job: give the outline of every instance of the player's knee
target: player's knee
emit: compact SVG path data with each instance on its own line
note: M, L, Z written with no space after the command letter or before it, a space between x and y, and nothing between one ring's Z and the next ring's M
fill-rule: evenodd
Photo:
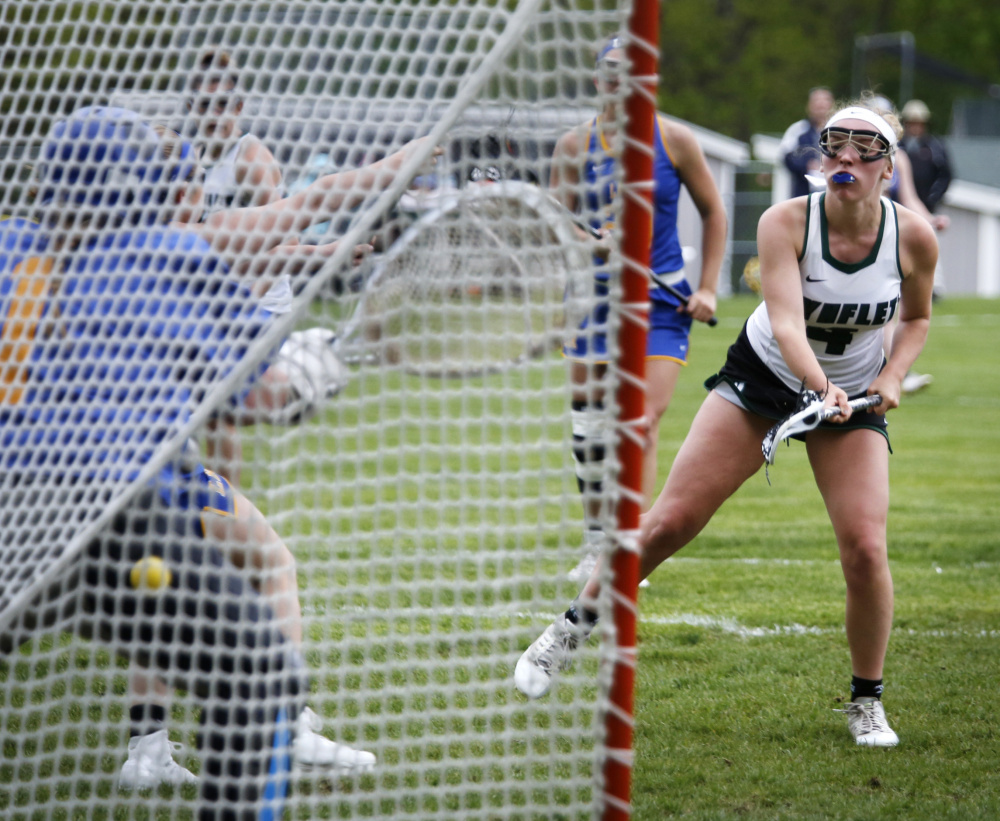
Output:
M641 523L643 552L650 556L666 559L694 538L704 525L703 520L695 516L682 505L659 506L645 514Z
M858 534L841 543L841 562L844 575L849 583L855 579L864 581L872 578L888 566L887 551L884 538L871 534Z
M669 405L668 401L647 401L646 414L652 428L658 426L661 420L668 410Z

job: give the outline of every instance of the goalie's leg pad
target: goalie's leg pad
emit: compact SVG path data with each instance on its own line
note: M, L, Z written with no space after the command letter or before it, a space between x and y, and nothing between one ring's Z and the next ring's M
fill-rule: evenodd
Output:
M571 405L571 422L573 438L573 453L578 486L584 497L585 519L588 529L599 527L600 523L590 511L588 501L600 498L605 472L605 459L609 440L606 413L602 404L576 400Z

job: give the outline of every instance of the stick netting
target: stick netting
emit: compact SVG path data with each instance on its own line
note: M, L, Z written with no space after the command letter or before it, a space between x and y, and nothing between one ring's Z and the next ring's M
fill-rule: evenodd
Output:
M513 663L534 637L578 592L565 576L582 555L582 505L574 474L568 373L561 349L593 302L594 264L586 238L546 195L555 140L598 113L593 60L610 35L625 30L628 9L615 3L246 2L210 3L152 0L40 3L5 3L0 159L0 808L3 818L584 819L601 814L602 712L607 688L599 660L613 656L613 635L596 636L546 700L528 701L512 686ZM125 789L122 779L137 704L161 704L172 757L196 779L187 784ZM320 736L376 756L376 765L352 769L295 760L303 707L315 712ZM614 369L592 388L606 391L605 521L614 527ZM270 150L281 180L267 180L268 160L235 153L240 132ZM617 290L612 278L610 333L618 326ZM595 218L581 182L582 218Z

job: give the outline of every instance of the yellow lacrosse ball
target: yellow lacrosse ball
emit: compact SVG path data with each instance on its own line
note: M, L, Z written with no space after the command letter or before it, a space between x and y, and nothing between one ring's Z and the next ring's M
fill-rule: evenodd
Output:
M744 267L743 274L744 281L750 289L757 295L761 295L760 267L759 258L753 255L747 262Z
M172 580L172 574L168 566L158 557L152 556L141 559L134 564L130 574L130 582L133 588L140 590L154 591L170 585Z

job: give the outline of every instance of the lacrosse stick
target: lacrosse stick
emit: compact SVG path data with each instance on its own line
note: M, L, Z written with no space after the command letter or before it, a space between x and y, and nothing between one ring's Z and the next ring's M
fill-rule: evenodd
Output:
M839 415L840 409L836 406L825 408L823 398L815 391L804 391L800 402L805 405L801 410L794 412L773 426L767 433L762 442L762 452L767 465L774 464L777 448L780 443L795 435L815 429L821 423ZM853 412L877 406L883 401L877 393L852 400L848 404Z
M556 200L550 197L553 203L567 214L574 224L596 239L603 239L601 233L588 222L572 212ZM680 291L669 284L658 275L650 270L648 273L653 283L675 298L687 308L689 304L689 298ZM711 327L715 327L718 323L717 317L713 316L705 323Z
M690 304L688 297L678 290L670 285L656 274L651 271L649 273L650 277L655 284L677 299L686 307ZM718 323L717 317L712 316L705 323L710 327L715 327Z
M334 342L334 350L345 360L397 365L411 373L436 377L472 377L502 371L553 348L563 337L564 292L569 278L587 265L586 255L563 214L551 207L550 198L535 185L510 181L461 189L424 214L402 234L376 264L345 327Z

